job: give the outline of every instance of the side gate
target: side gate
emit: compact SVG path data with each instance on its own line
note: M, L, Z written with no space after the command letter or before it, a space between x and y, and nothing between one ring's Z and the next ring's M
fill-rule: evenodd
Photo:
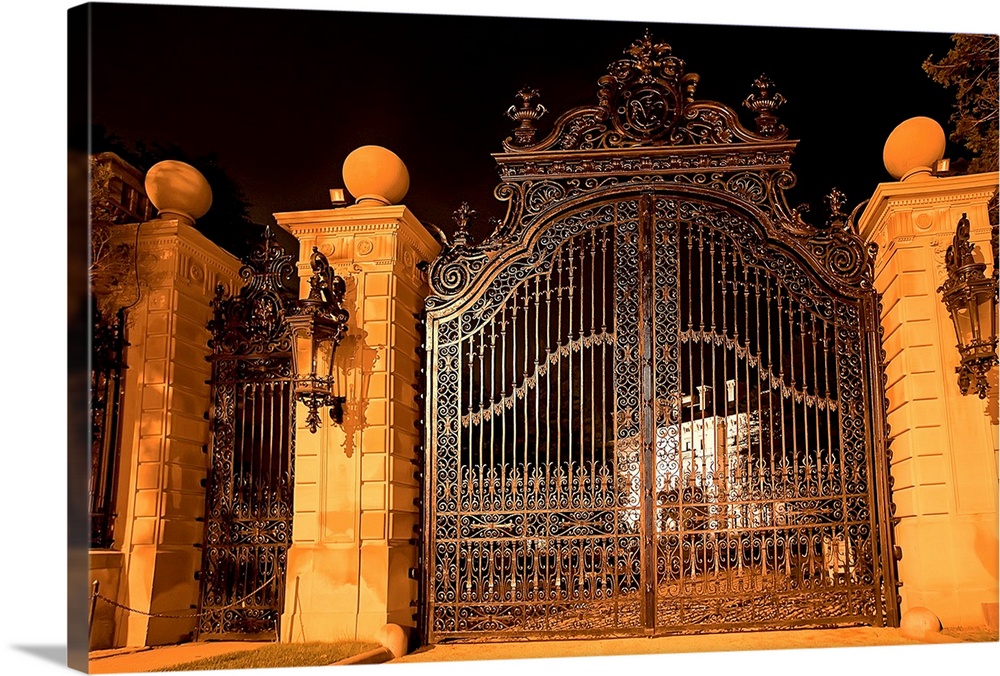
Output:
M283 252L268 229L262 243L239 272L245 284L238 294L224 300L221 287L213 303L215 316L208 326L212 332L212 439L205 522L205 538L201 582L200 617L197 634L198 640L278 640L283 602L287 548L291 545L295 401L292 395L292 339L285 322L285 310L296 296L287 284L295 272L292 257Z
M878 297L873 287L872 254L854 232L834 193L827 223L813 227L786 204L783 191L795 183L789 165L795 146L775 114L783 99L763 75L745 104L755 113L755 132L743 127L732 107L694 99L698 76L647 33L599 81L598 104L562 114L545 140L535 140L533 92L521 91L520 127L496 157L503 181L495 193L509 205L506 217L482 244L473 244L460 209L458 234L430 268L431 295L427 301L427 395L422 605L428 642L578 635L618 636L801 626L898 625L899 614L892 526Z

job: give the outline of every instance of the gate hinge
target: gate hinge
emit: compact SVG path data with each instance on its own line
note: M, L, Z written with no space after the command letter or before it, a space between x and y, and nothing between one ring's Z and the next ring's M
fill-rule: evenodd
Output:
M408 577L413 580L419 580L420 573L419 569L415 567L408 568Z

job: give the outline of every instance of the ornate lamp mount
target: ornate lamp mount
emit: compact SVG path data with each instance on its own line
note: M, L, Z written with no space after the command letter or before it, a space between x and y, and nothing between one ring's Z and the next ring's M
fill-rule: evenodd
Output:
M308 297L301 300L289 310L286 320L293 338L294 390L296 398L306 406L309 412L306 421L311 432L315 433L320 424L319 408L331 407L331 418L335 424L342 424L345 397L334 395L333 367L336 350L346 333L349 314L342 306L346 286L343 278L334 274L327 258L314 246L310 262L313 273L309 280L310 290Z
M512 104L505 114L514 121L519 122L519 126L514 131L515 144L522 146L534 144L537 130L533 124L549 111L540 103L532 106L531 102L538 97L538 90L524 85L517 93L520 103L519 108Z
M948 278L938 289L953 321L961 363L956 369L960 390L964 396L974 387L980 398L985 399L989 389L987 375L992 367L997 365L997 277L985 277L986 263L976 262L973 253L975 245L969 241L970 224L965 213L958 222L952 245L947 249L945 261Z

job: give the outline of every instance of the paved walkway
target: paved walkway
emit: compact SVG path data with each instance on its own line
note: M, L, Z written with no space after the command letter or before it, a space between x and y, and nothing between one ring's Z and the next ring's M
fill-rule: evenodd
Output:
M183 644L150 648L95 651L90 652L89 673L103 674L112 673L136 673L150 671L237 651L256 649L270 644L265 642L192 642Z
M857 627L828 630L797 630L641 638L547 641L529 641L502 643L447 644L427 646L390 663L422 663L533 658L670 654L712 652L779 650L819 648L882 646L912 646L924 643L958 643L970 641L997 641L996 633L981 632L962 635L937 635L927 641L918 641L902 636L898 630L890 628ZM97 651L91 653L90 673L137 673L173 666L194 660L235 651L259 648L270 644L245 642L210 642L185 644L137 650Z
M803 630L706 634L649 638L640 637L603 640L534 641L484 644L442 644L427 646L392 662L394 663L530 658L667 654L752 650L910 645L918 645L922 642L903 637L897 629L885 628L859 627L830 630ZM959 642L961 640L938 635L936 642Z

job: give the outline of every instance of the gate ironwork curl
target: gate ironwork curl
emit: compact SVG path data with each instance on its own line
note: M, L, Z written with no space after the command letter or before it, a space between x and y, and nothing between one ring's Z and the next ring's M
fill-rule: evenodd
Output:
M239 293L225 299L221 285L213 302L215 317L210 321L213 401L211 459L208 481L198 638L203 640L222 639L278 640L280 615L282 611L287 550L291 543L295 404L292 387L292 338L284 318L297 297L289 282L296 278L293 258L283 251L268 228L259 247L252 252L239 272L244 284Z
M745 104L757 114L755 133L743 127L731 107L694 99L698 76L646 33L599 81L599 105L571 110L537 143L529 116L496 157L503 181L495 193L509 205L506 218L482 244L474 245L459 212L459 232L430 269L431 294L426 303L428 378L423 570L426 637L429 641L576 634L620 635L797 626L898 623L878 296L873 287L872 255L834 204L828 224L814 228L785 203L783 191L795 183L789 164L795 145L775 115L783 100L763 75Z

